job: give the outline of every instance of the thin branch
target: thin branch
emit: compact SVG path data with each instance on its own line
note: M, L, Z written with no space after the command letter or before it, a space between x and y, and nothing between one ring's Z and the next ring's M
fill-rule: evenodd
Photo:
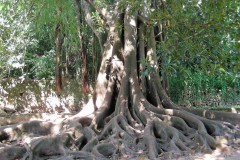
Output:
M83 10L85 16L85 20L94 33L98 39L101 47L101 50L103 50L103 46L106 40L106 36L107 32L105 31L101 32L97 31L98 26L95 23L92 18L92 13L90 11L90 6L92 6L98 13L99 15L99 13L91 2L86 0L84 1L79 0L75 0L75 1L77 16L80 17L81 16L80 13L81 15L81 10ZM78 19L79 23L81 23L79 19L79 18Z

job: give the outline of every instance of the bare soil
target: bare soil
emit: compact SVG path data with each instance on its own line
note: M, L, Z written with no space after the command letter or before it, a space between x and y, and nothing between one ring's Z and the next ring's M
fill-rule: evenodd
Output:
M157 159L162 160L240 160L240 144L232 146L228 146L227 148L222 149L218 149L214 151L211 153L192 153L194 154L188 153L184 153L180 154L174 153L166 153L162 155ZM142 156L138 157L131 156L127 155L129 156L122 157L121 160L149 160L146 156Z
M240 145L239 143L237 147L237 145L233 146L229 146L228 148L220 149L218 149L214 151L211 153L198 153L184 157L184 156L177 158L174 159L179 160L239 160L240 158Z

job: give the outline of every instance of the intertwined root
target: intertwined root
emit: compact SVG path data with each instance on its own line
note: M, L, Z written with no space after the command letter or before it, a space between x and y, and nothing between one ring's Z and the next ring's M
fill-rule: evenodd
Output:
M83 127L84 118L72 120L67 119L53 122L33 121L21 124L17 124L1 128L0 137L1 144L0 148L0 157L7 160L24 158L25 159L85 159L107 159L111 157L112 159L143 156L152 159L164 156L165 153L172 153L177 154L190 153L194 151L200 151L209 152L221 145L216 139L226 136L227 141L225 142L230 143L239 138L239 130L230 124L225 124L199 117L184 111L173 111L172 114L167 114L170 110L156 109L155 112L151 111L146 111L146 122L139 123L129 116L125 116L121 114L112 117L104 126L103 130L98 130L95 125Z

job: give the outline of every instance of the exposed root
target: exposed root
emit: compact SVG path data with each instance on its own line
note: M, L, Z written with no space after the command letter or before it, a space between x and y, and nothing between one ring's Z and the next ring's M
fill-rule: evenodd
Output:
M239 131L236 127L193 115L184 111L178 111L172 110L171 114L168 109L156 109L152 111L148 104L149 111L145 110L138 113L148 121L143 125L134 120L137 113L133 114L134 110L129 111L130 115L136 115L126 118L122 113L115 116L107 123L103 129L96 132L93 125L83 127L83 118L60 121L61 122L54 121L50 122L38 121L33 121L25 123L2 127L0 131L0 139L1 143L0 150L0 155L1 159L11 160L18 159L69 159L101 159L116 158L135 156L147 156L152 159L165 155L165 153L183 154L187 152L190 153L197 151L210 152L220 146L220 138L227 135L228 137L224 142L226 146L238 139ZM147 106L147 103L143 105Z

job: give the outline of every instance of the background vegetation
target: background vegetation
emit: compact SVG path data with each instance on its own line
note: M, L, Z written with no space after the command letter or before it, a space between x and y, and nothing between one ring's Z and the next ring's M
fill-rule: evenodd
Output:
M168 72L169 93L174 101L187 106L214 106L240 104L240 32L239 28L240 24L240 2L236 0L228 1L222 0L216 1L194 0L190 1L186 0L168 0L166 9L160 10L152 11L152 22L157 24L164 22L165 37L164 41L159 44L157 52L159 57L166 55L162 72ZM81 52L83 48L81 36L86 35L84 41L86 45L87 55L87 65L88 79L90 84L94 84L99 63L101 51L96 38L89 28L86 23L78 24L77 22L74 1L70 0L33 0L29 1L21 0L0 0L0 79L12 78L19 79L54 79L56 62L55 35L56 28L59 24L62 28L61 33L64 39L60 56L60 66L62 75L64 80L73 79L81 82L81 75L83 66ZM101 24L97 14L93 14L92 20L98 24L101 32ZM56 14L59 7L61 10L61 14Z

